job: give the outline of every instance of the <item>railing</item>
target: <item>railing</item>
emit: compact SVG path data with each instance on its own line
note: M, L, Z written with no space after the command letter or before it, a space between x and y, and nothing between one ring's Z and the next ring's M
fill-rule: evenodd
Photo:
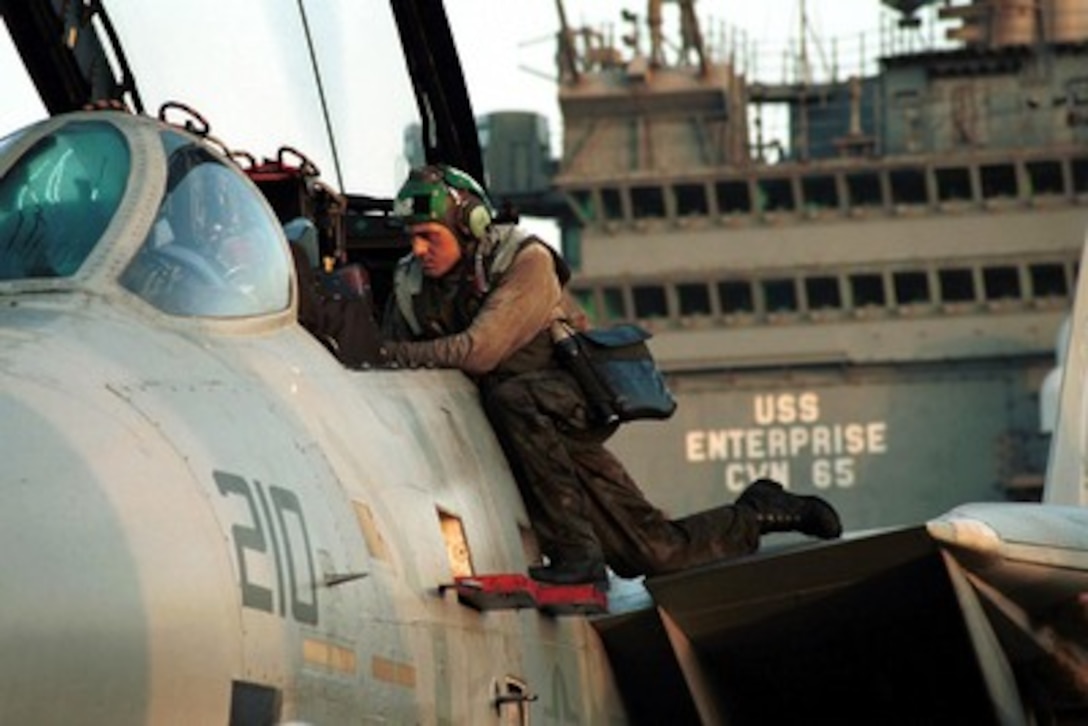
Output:
M792 85L842 82L853 76L870 76L878 72L881 58L973 47L1008 47L1053 42L1088 42L1088 7L1069 7L1070 3L1052 10L1044 17L1039 9L1012 5L1004 16L980 3L972 7L961 0L943 13L937 3L917 10L914 22L902 22L902 16L874 0L866 14L855 20L853 31L832 36L821 31L820 4L809 1L808 6L817 6L802 19L799 12L777 20L771 36L759 30L742 28L727 20L710 16L701 21L709 61L729 64L753 83ZM614 63L626 53L606 48L595 54ZM597 35L612 40L617 34L614 27ZM837 0L825 0L825 7L835 8Z
M1073 30L1048 35L1080 42L1058 46L1032 41L1034 32L1005 32L1006 39L1024 42L969 46L947 38L956 23L936 18L938 8L923 9L918 27L898 28L897 15L884 8L875 29L824 42L816 33L806 33L806 42L765 40L721 24L708 33L711 62L727 64L745 85L748 117L738 116L735 106L725 115L694 111L684 120L650 117L640 126L621 114L591 129L581 127L575 115L565 119L568 144L563 163L567 167L579 156L594 156L582 146L617 150L606 155L618 171L642 171L647 166L661 167L676 158L703 165L761 163L853 156L873 156L1088 143L1088 72L1083 70L1088 52L1088 7L1066 10L1062 25ZM922 83L914 74L881 74L881 59L910 54L922 55L963 48L948 72ZM716 145L727 127L735 130L739 121L747 125L747 153L733 145ZM730 89L730 105L741 98ZM703 157L692 162L695 148ZM971 51L989 47L992 53Z

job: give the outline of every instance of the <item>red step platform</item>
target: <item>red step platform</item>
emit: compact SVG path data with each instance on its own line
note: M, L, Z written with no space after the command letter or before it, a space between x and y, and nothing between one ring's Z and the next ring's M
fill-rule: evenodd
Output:
M494 574L456 577L452 586L443 586L439 589L455 588L460 602L481 611L529 608L537 609L549 615L589 615L606 613L608 609L607 595L592 584L576 585L552 585L539 583L522 574Z

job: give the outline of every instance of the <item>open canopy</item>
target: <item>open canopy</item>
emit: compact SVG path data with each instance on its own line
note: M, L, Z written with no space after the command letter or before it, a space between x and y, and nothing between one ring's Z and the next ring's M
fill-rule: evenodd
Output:
M259 158L274 155L280 146L291 145L315 161L328 183L350 193L389 197L406 170L402 155L404 129L411 123L422 123L428 160L448 162L481 177L480 154L473 117L443 7L439 0L305 2L301 0L243 0L227 3L205 0L151 7L136 0L104 0L107 16L87 17L65 5L59 17L48 0L0 0L5 20L50 113L79 109L90 99L124 95L131 107L135 98L152 115L168 100L186 103L208 119L212 133L230 148L244 150ZM112 79L102 77L102 55L112 70ZM111 29L119 43L109 42Z

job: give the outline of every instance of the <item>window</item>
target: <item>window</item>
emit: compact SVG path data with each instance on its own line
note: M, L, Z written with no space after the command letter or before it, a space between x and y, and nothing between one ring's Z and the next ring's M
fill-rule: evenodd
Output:
M893 281L896 303L900 305L908 305L929 302L931 298L930 293L928 275L923 271L903 271L893 273Z
M102 122L72 122L36 142L0 179L0 281L24 278L53 278L73 275L88 257L117 210L126 189L130 165L129 151L124 138L113 126Z
M687 216L704 216L709 213L709 209L705 186L701 184L679 184L674 189L677 206L677 214L682 217Z
M604 287L601 292L604 311L604 316L606 320L622 320L630 318L622 287Z
M942 202L955 201L970 201L973 197L969 169L959 167L955 168L937 169L935 173L937 188L938 200Z
M757 185L759 196L759 210L764 211L790 211L796 208L792 187L790 179L760 179Z
M980 169L982 195L984 199L999 197L1017 197L1017 187L1015 169L1012 164L998 164L996 165L983 165Z
M927 204L927 196L924 170L915 168L892 170L889 175L893 204L914 205Z
M842 301L838 278L830 276L816 276L805 279L805 287L808 309L813 310L837 309L842 307Z
M1031 293L1033 297L1067 296L1068 288L1063 265L1056 263L1041 263L1030 265L1029 270Z
M624 215L621 197L619 190L612 188L606 188L601 190L601 197L605 218L609 220L620 220L624 219Z
M562 226L560 230L561 236L560 244L562 256L572 270L577 271L581 270L582 264L582 228L574 225Z
M805 207L809 209L838 209L838 195L834 176L830 176L802 177L802 189Z
M794 279L789 278L763 280L762 285L767 312L772 313L797 311L798 307L797 293Z
M711 306L709 288L705 283L681 283L676 286L681 316L702 315L711 315Z
M1064 195L1064 188L1061 164L1056 161L1035 161L1027 162L1025 166L1030 184L1030 193L1034 195Z
M632 290L635 310L635 317L640 319L668 317L668 311L665 288L660 285L635 285Z
M727 314L746 313L755 312L754 299L751 284L746 281L733 280L735 281L723 281L717 284L723 313Z
M1071 168L1074 191L1078 194L1088 192L1088 157L1071 159Z
M954 269L946 269L939 271L938 278L942 302L966 302L975 300L975 292L972 271L966 268L956 268Z
M635 219L652 218L661 218L665 216L665 207L662 187L653 187L636 187L631 190L632 212Z
M850 202L853 206L864 207L878 207L883 205L881 184L879 176L875 173L848 174L846 178Z
M998 267L987 267L983 269L983 282L986 300L1016 299L1021 297L1021 289L1018 268L1014 266L1000 266Z
M854 307L879 306L887 305L883 279L881 275L877 273L852 274L849 278Z
M750 198L748 184L743 181L719 182L716 187L719 211L723 214L748 214L751 210L752 206Z

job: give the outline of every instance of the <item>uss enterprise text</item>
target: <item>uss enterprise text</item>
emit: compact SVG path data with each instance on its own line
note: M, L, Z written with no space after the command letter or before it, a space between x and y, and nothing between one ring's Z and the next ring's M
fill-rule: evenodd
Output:
M773 478L789 486L792 480L802 481L807 477L817 489L846 488L856 485L858 458L887 453L887 422L883 420L832 422L821 421L821 398L816 392L761 394L752 397L752 426L744 427L687 430L684 441L686 462L690 463L725 462L723 472L725 487L733 493L742 491L752 480L762 477Z

